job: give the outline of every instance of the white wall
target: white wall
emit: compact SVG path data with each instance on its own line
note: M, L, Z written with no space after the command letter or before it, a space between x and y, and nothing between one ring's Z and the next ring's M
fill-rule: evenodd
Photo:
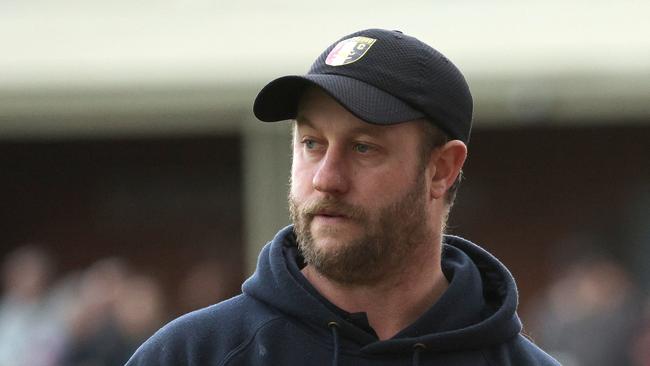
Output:
M95 121L92 130L86 125L62 121L46 126L14 122L24 117L108 114L118 111L159 115L162 111L242 112L242 119L249 118L251 101L259 87L276 75L303 72L324 48L341 36L366 27L396 28L426 41L450 57L465 73L475 94L477 125L495 123L544 119L592 123L613 118L650 122L650 22L646 21L650 10L649 1L510 1L506 0L410 1L397 2L332 0L327 2L277 1L140 0L136 1L62 0L58 1L26 0L0 2L0 132L3 136L39 134L90 134L144 132L175 128L174 124L121 125L114 120ZM202 121L186 123L181 127L195 131L238 128L233 119L216 123Z

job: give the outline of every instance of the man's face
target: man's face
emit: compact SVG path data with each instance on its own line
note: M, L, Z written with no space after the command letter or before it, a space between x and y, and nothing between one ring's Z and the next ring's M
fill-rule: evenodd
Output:
M299 245L307 263L323 275L342 284L370 285L377 282L401 267L412 246L430 239L430 226L426 218L427 185L424 177L419 147L421 131L420 122L411 122L388 126L380 126L369 124L357 118L324 93L316 89L310 89L301 102L295 127L290 198L290 209Z

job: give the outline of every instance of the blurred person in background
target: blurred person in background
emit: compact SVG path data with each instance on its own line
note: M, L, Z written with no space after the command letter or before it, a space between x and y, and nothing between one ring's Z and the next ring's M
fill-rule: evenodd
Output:
M79 276L75 297L72 302L68 322L68 335L66 344L59 365L80 366L90 365L94 366L115 365L123 363L124 343L116 316L116 308L121 295L129 281L129 270L125 262L118 258L106 258L95 263Z
M50 366L54 364L61 350L63 339L63 314L58 312L59 308L52 305L49 291L54 275L54 259L40 246L31 244L20 247L7 255L3 262L2 273L3 294L0 303L0 366Z
M154 333L162 324L166 316L164 299L161 287L157 280L151 276L141 275L131 275L125 283L120 292L115 307L115 322L120 340L119 347L113 350L117 362L113 364L124 364L139 345Z
M123 365L139 345L161 325L166 316L163 295L160 285L154 278L133 273L121 258L108 258L99 260L84 271L69 273L55 283L53 258L41 246L29 245L19 248L7 255L2 266L3 294L0 303L0 366L104 366Z
M646 298L644 315L642 325L639 330L635 335L635 338L631 349L633 364L635 366L650 366L650 298Z
M517 314L517 290L511 274L498 260L478 246L462 238L442 235L467 153L473 106L470 91L461 72L439 52L414 38L397 31L371 29L350 34L332 45L318 58L307 75L282 77L271 82L258 94L253 110L258 118L268 122L293 119L293 158L289 203L293 225L281 230L261 252L256 273L245 282L240 296L181 317L161 329L136 352L127 365L408 365L559 365L556 361L521 335L521 323Z
M199 309L215 303L224 300L233 295L231 292L233 282L237 282L238 278L232 267L235 267L222 259L209 258L200 261L192 266L186 274L180 284L179 290L178 303L179 307L183 313Z
M597 250L593 249L581 251L583 257L566 267L563 274L551 286L541 302L537 303L533 315L534 321L531 327L533 337L565 366L633 366L632 356L635 338L643 322L643 315L639 291L629 272L609 255L593 254Z

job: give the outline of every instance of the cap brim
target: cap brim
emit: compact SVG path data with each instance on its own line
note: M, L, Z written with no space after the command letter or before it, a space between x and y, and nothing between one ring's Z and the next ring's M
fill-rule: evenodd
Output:
M340 75L326 74L308 74L303 76L287 76L276 79L269 83L260 91L255 100L253 110L256 117L265 122L273 122L296 118L297 109L302 95L308 86L314 85L320 87L353 114L357 117L369 123L378 124L395 124L425 117L423 113L414 109L399 99L373 86L355 79Z

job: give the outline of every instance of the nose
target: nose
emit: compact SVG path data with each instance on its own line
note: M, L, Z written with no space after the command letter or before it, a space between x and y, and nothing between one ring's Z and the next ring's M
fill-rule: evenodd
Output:
M318 165L317 170L313 178L312 184L315 190L325 193L339 195L345 193L349 188L349 178L346 171L347 167L345 158L342 154L337 152L332 149L329 149Z

